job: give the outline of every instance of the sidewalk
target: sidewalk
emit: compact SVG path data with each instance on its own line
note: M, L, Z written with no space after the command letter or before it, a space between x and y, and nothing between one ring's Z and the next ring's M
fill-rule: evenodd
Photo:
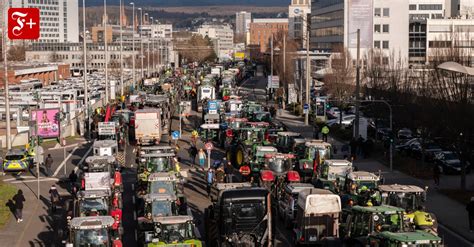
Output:
M474 242L474 233L469 232L468 221L468 215L465 206L451 199L440 193L435 189L429 189L428 192L426 206L428 210L436 215L441 226L446 228L458 235L471 242L471 246ZM422 180L415 178L409 176L396 170L392 172L388 168L378 161L369 159L358 160L353 164L358 166L359 169L371 172L376 172L381 171L382 175L385 179L385 183L389 184L394 183L416 185L422 187L429 186L429 188L433 187L433 184L431 180ZM293 115L286 110L282 110L280 116L276 117L289 128L289 130L301 133L304 137L311 138L313 137L312 128L311 126L304 126L304 119ZM344 144L330 137L327 140L332 144L338 146L338 150ZM343 155L339 151L337 157L338 158Z

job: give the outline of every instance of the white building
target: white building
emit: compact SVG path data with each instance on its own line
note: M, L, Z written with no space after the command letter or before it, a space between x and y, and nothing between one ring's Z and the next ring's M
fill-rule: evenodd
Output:
M252 22L251 13L243 11L236 13L235 33L237 34L244 35L249 32L250 28L250 23Z
M78 0L9 0L10 4L9 7L22 8L40 8L40 38L32 42L46 43L47 42L51 43L62 42L79 42L79 27L78 16L79 18Z
M306 43L304 41L306 40L307 32L308 16L311 12L311 4L310 0L292 0L289 6L288 19L289 25L288 23L288 28L289 38L297 40L302 43L302 47L306 47Z
M142 31L142 35L147 36L145 37L160 38L172 38L173 28L172 24L155 24L153 25L149 25L139 26L138 28L141 33Z
M205 24L198 28L197 33L205 37L209 37L213 41L214 45L214 49L219 59L227 59L232 58L233 54L233 44L234 34L232 29L229 25L219 24Z

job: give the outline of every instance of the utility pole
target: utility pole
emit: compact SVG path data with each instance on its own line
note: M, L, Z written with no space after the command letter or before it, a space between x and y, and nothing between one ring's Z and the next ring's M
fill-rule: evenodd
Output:
M6 121L6 138L7 150L10 150L12 146L11 143L11 128L10 113L9 92L8 71L7 49L6 37L6 24L3 19L2 22L2 43L3 47L2 50L4 54L4 73L5 99ZM5 1L3 4L3 12L6 13L8 2Z
M309 107L310 105L309 93L310 89L311 63L309 55L309 28L307 28L306 43L306 93L305 102L308 106ZM309 108L306 110L305 117L305 121L304 123L306 126L309 125ZM309 23L309 18L308 21Z
M86 126L86 130L88 137L89 140L91 136L90 133L91 132L89 122L89 106L88 93L87 72L87 56L86 35L86 27L85 0L83 0L83 70L84 90L84 96L85 114Z
M136 58L135 51L135 13L135 6L134 2L129 3L132 5L132 35L132 58L133 56L132 63L132 72L133 80L132 84L134 89L135 89L136 83L136 67L135 62Z
M271 39L271 69L270 73L271 77L271 80L273 80L273 65L274 55L273 38L273 34L272 32Z
M108 103L109 99L109 94L108 75L108 55L107 28L107 23L108 19L107 14L106 0L104 0L104 26L103 24L104 30L104 36L103 34L104 39L104 43L105 63L105 93L106 103Z
M286 74L286 37L284 34L283 41L283 74L286 82L287 75Z
M147 41L147 77L150 77L150 48L151 36Z
M140 49L141 67L141 77L140 82L144 77L144 66L143 47L143 39L142 35L143 29L143 9L141 8L139 8L140 12L140 26L139 31L140 43L141 49Z
M123 24L122 19L124 15L124 14L122 11L122 0L120 0L120 41L120 80L121 92L121 96L125 95L124 94L124 85L123 68Z
M359 135L359 127L360 118L359 120L360 114L359 110L360 106L360 56L360 29L357 29L357 48L356 73L356 77L355 100L356 98L355 107L355 116L354 123L355 127L354 132L354 138L358 139Z
M153 78L155 76L153 75L155 70L155 50L154 46L155 48L154 42L155 44L153 37L152 38L151 40L152 44L152 73L151 73ZM151 26L155 25L154 24L154 18L152 17L150 17L151 21ZM153 32L152 35L153 36Z

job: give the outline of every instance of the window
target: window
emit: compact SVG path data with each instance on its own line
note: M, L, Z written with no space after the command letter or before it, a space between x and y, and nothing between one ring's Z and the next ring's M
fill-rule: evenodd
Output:
M381 9L379 8L375 8L374 11L374 16L377 17L381 17Z
M388 24L384 24L383 27L383 33L389 33L389 25Z
M389 49L389 41L383 41L382 44L382 48L385 49Z
M383 17L389 17L390 15L390 9L388 8L383 8Z
M420 4L419 6L419 10L442 10L442 4Z
M379 24L375 24L377 25L374 25L374 32L376 33L380 33L381 31L381 26Z
M383 57L382 60L382 64L384 65L388 65L389 63L389 58L387 57Z
M409 6L409 10L417 10L417 5L415 4L410 4Z
M380 41L374 41L374 48L376 49L380 49Z

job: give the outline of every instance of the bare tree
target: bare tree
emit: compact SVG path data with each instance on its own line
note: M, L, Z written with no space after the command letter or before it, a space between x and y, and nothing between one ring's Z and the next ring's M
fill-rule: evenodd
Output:
M26 47L23 45L14 45L8 49L8 60L11 61L25 61L25 57Z

